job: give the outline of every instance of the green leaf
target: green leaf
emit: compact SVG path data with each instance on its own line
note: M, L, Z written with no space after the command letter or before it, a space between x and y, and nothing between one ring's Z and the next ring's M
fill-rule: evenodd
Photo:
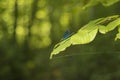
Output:
M103 19L101 18L90 22L79 30L77 33L72 36L71 37L71 41L73 45L78 44L85 44L90 42L94 39L96 35L98 30L98 26L95 24L99 21Z
M111 16L104 18L103 18L99 21L96 23L99 25L103 25L107 24L112 21L117 20L115 19L119 18L119 15L113 15L115 16Z
M100 3L105 6L110 6L120 1L120 0L87 0L89 1L85 1L87 2L83 7L83 9L85 9L96 5Z
M118 26L118 33L116 34L115 41L119 39L120 39L120 26Z
M99 31L100 33L105 34L107 31L106 26L102 25L97 26L99 27Z
M107 18L101 18L91 21L86 25L82 27L82 28L78 30L78 32L67 39L55 45L55 46L51 54L50 58L51 60L52 56L58 54L62 51L63 51L68 47L72 45L85 44L89 43L94 40L94 39L97 34L98 30L99 30L100 33L104 34L114 29L119 25L120 25L120 19L118 15L114 15L116 16L105 17ZM120 39L120 28L118 29L119 33L116 35L116 39Z
M110 16L102 19L102 20L97 23L99 28L99 32L103 34L107 33L108 31L113 30L116 27L117 24L116 24L117 22L115 20L119 21L117 19L119 18L119 15ZM107 24L107 26L105 26ZM114 25L115 23L116 25ZM111 25L113 25L112 27ZM112 22L112 21L114 21ZM107 27L109 27L107 28ZM109 29L108 29L109 28Z
M95 37L97 33L98 29L98 27L97 26L93 26L96 27L92 30L91 31L87 30L86 31L82 30L80 31L76 34L71 37L71 41L73 45L80 44L85 44L90 42L93 41L93 40Z
M119 39L120 39L120 33L118 33L117 35L116 33L115 41Z
M114 4L118 2L119 1L120 1L120 0L101 0L99 1L105 6L109 6Z
M52 56L57 54L62 51L63 51L68 47L72 44L71 43L70 38L69 38L65 40L55 45L55 46L50 56L50 59L52 59Z
M119 24L120 26L120 18L117 19L111 22L106 26L108 32L109 31L114 30Z
M98 26L97 28L96 23L102 19L102 18L95 20L90 22L78 31L79 32L73 35L67 39L55 45L55 46L50 56L50 59L52 59L52 56L57 54L62 51L63 51L72 44L83 44L88 43L94 39L98 30Z
M99 2L99 0L90 0L86 2L88 3L84 5L83 8L84 9L85 9L98 4Z

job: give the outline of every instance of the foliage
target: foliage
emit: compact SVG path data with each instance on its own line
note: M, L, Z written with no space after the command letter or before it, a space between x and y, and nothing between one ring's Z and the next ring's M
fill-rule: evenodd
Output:
M120 7L119 0L0 0L0 80L90 80L99 79L103 80L110 79L119 79L120 74L119 63L119 46L120 48L119 42L120 36L120 32L119 23L119 16L112 16L110 15L115 15L120 13L119 8ZM66 54L59 54L65 56L49 60L49 56L53 46L60 40L63 34L67 30L71 30L69 31L74 32L78 31L78 32L69 36L65 41L62 37L62 41L55 46L54 53L59 52ZM82 43L75 38L82 34L81 38L84 38L86 42L82 41ZM91 20L99 18L101 19L96 22ZM105 53L98 56L97 53ZM75 46L68 46L73 45L79 44L81 45ZM115 37L116 43L112 39ZM106 50L110 52L107 52L113 54L107 54ZM79 54L83 56L73 56ZM107 31L106 27L110 28ZM86 39L86 36L89 37L89 39ZM91 25L91 27L87 26L87 25ZM83 44L88 42L89 44ZM94 55L88 55L90 54L96 54ZM87 30L90 28L92 30ZM85 37L83 35L87 34ZM67 50L66 47L69 47ZM62 50L66 51L61 52ZM111 17L105 17L109 16ZM87 23L89 24L85 25ZM66 33L67 34L70 32ZM60 55L55 55L58 56Z
M120 25L120 19L118 15L114 16L112 16L104 18L99 18L101 19L94 20L90 22L86 25L82 27L82 28L78 30L78 32L67 39L55 45L55 46L52 53L51 54L50 58L52 58L53 55L60 53L60 51L64 51L65 49L71 45L85 44L89 43L94 40L95 36L97 35L98 31L103 34L104 34L112 30L113 30ZM118 33L115 39L117 39L115 40L119 39L119 33ZM119 31L119 28L118 29Z

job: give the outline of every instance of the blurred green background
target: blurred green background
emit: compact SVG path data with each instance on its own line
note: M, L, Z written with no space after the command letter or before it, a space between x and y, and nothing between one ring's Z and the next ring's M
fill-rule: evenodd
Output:
M104 7L103 5L99 3L98 5L85 9L81 8L90 0L0 0L0 80L120 80L120 41L114 41L115 34L117 33L117 29L104 35L100 34L97 35L95 40L92 43L84 45L70 46L72 47L67 48L67 50L58 55L54 56L52 60L49 59L50 53L52 50L55 44L59 42L63 35L66 30L69 29L70 31L75 33L79 29L90 21L98 18L103 17L119 14L120 14L120 4L119 2L115 4L108 7Z

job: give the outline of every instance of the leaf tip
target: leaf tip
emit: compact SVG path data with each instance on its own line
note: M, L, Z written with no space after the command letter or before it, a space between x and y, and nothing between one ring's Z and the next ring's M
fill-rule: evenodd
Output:
M53 54L50 54L49 60L50 59L54 58L53 57Z

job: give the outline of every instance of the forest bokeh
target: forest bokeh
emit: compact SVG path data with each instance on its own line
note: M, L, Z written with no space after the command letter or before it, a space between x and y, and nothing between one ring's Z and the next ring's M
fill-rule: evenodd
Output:
M114 4L109 6L105 6L100 3L96 4L93 0L94 6L83 7L92 0L0 0L0 80L119 80L120 78L120 41L114 41L115 34L117 33L117 29L104 35L102 34L98 34L93 42L88 44L82 45L72 46L70 47L59 55L54 56L50 61L49 57L51 52L55 44L57 44L61 40L63 36L65 31L69 29L71 33L75 33L79 29L90 21L99 18L114 15L120 15L120 5L119 1Z

